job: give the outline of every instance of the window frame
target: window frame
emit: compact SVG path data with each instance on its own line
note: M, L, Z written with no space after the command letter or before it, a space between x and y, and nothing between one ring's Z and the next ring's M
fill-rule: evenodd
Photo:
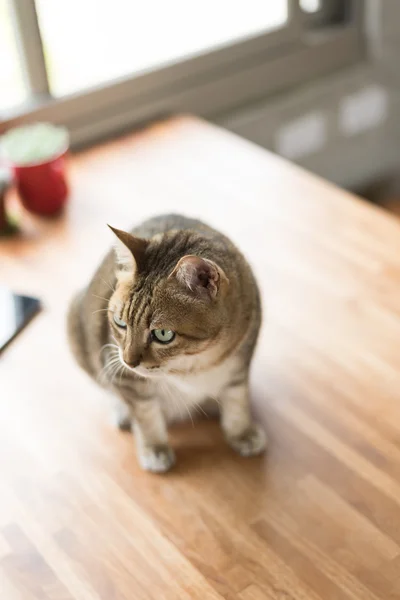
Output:
M363 0L351 0L351 11L345 23L324 26L317 29L308 26L310 17L301 10L298 0L289 0L289 21L282 29L264 32L254 37L220 47L147 72L132 74L118 80L60 98L53 98L50 94L40 33L34 0L9 0L12 6L22 60L26 68L26 81L31 96L28 102L0 116L0 134L10 127L27 122L44 120L67 126L70 132L72 147L79 147L123 132L141 123L178 112L190 112L208 118L213 118L275 93L316 78L358 62L365 57ZM331 5L336 0L326 0Z

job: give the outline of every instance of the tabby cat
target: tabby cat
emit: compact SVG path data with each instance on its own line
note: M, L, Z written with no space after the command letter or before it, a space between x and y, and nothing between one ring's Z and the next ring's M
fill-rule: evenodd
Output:
M260 326L261 316L259 293L252 271L242 255L227 237L199 221L176 215L164 215L148 220L129 233L111 228L118 238L116 251L109 251L88 286L73 299L68 316L69 341L78 363L95 379L113 390L119 401L117 423L122 428L133 428L141 468L155 472L166 472L174 463L174 452L168 444L167 424L188 411L214 402L219 411L222 429L228 444L242 456L256 455L263 451L266 443L265 432L252 420L249 404L249 368Z

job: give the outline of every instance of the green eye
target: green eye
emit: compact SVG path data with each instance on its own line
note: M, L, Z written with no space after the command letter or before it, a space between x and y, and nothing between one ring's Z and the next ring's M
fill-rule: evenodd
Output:
M175 333L171 330L167 329L155 329L151 332L154 340L158 342L163 344L167 344L171 342L172 342L175 337Z
M124 329L128 326L127 325L123 320L118 317L116 313L114 313L113 316L114 321L117 326Z

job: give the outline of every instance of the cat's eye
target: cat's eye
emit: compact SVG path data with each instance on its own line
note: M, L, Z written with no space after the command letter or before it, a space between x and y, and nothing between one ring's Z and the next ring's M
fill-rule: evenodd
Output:
M153 338L153 339L158 342L163 344L167 344L173 341L175 337L175 333L171 330L167 329L155 329L151 331Z
M118 327L126 329L127 325L115 312L113 315L113 319L115 323Z

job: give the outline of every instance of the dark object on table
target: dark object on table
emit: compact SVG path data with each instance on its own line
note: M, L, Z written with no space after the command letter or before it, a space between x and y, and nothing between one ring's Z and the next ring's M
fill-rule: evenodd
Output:
M0 168L0 236L5 235L9 235L17 231L17 227L15 222L10 216L7 212L6 205L6 197L7 191L10 186L11 182L11 177L10 172L6 169Z
M18 295L5 288L0 288L0 353L12 340L29 322L41 309L41 305L39 300L35 298L26 296Z

